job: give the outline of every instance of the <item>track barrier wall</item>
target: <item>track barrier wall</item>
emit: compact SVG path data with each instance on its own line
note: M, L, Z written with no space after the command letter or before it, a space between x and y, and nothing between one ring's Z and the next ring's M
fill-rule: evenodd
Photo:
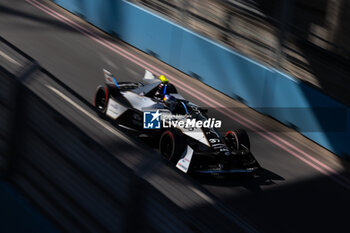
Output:
M127 1L121 0L54 0L57 4L78 15L101 29L114 35L139 49L148 53L231 97L235 98L258 111L270 116L295 129L307 137L338 155L342 157L350 158L350 149L348 145L350 137L350 108L324 94L320 91L288 75L276 70L262 65L240 54L157 15Z

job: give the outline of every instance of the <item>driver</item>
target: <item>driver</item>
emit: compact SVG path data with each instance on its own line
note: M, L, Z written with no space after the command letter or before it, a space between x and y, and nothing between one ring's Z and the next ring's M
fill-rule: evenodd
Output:
M162 75L158 78L162 81L161 82L158 86L156 91L154 95L154 97L159 99L162 100L166 94L172 93L176 93L176 87L175 89L174 85L170 84L168 79L163 75Z
M177 99L173 96L165 94L163 98L163 102L166 107L172 112L175 110L176 106L178 103Z
M187 107L185 103L176 99L175 97L171 95L165 94L163 98L163 102L166 107L174 114L178 114L182 115L189 114Z

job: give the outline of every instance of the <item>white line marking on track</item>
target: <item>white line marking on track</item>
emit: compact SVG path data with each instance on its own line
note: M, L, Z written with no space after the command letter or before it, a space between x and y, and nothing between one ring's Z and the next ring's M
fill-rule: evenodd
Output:
M84 109L76 103L71 99L55 88L49 85L45 85L46 87L52 91L57 95L63 99L74 107L93 120L113 134L120 138L125 142L135 147L137 147L135 143L131 141L126 137L122 134L116 130L109 126L98 118L93 115Z
M0 56L4 57L4 58L14 64L19 66L21 64L15 60L8 55L2 51L0 51Z

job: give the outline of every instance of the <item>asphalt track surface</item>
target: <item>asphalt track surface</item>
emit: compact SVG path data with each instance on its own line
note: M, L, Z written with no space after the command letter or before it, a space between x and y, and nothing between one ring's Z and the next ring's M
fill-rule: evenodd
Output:
M110 70L119 81L138 81L143 77L145 67L156 74L165 74L184 97L199 105L210 109L210 116L223 120L222 133L232 128L243 128L248 131L251 139L251 150L263 168L258 177L252 178L239 176L220 178L190 176L173 169L174 176L181 176L183 187L190 189L201 197L202 206L208 205L222 206L226 215L233 221L243 222L242 229L248 232L348 232L348 218L350 187L349 164L331 153L299 134L268 117L264 116L167 65L104 33L59 7L46 1L28 0L0 0L0 35L34 58L46 69L56 76L59 80L77 93L86 101L91 103L96 86L104 82L102 68ZM112 152L117 152L115 141L122 140L155 154L156 150L97 117L95 113L82 101L71 95L65 88L43 76L29 81L28 85L73 122ZM167 188L160 190L184 209L199 214L202 207L188 196L175 196L177 184L173 176L160 171L150 178L154 183L167 181ZM135 158L131 155L117 157L144 177L157 167L157 163L165 163L161 160L150 161L145 158ZM0 56L16 65L16 61L11 61L2 50ZM224 229L214 223L213 229Z

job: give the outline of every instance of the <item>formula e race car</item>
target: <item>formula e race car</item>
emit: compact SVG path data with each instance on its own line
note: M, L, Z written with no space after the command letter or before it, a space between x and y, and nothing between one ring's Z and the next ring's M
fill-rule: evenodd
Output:
M150 72L146 70L143 79L139 82L118 82L112 74L108 71L104 69L105 84L98 86L94 98L94 105L97 112L101 115L106 116L119 125L127 129L131 129L141 135L152 138L157 142L161 155L168 160L176 164L177 168L186 173L189 172L217 174L226 173L250 173L260 168L258 163L250 151L250 143L248 135L244 130L240 129L229 131L222 137L216 128L221 126L221 122L207 116L207 110L200 107L189 101L184 99L177 91L175 87L162 75L159 80Z

